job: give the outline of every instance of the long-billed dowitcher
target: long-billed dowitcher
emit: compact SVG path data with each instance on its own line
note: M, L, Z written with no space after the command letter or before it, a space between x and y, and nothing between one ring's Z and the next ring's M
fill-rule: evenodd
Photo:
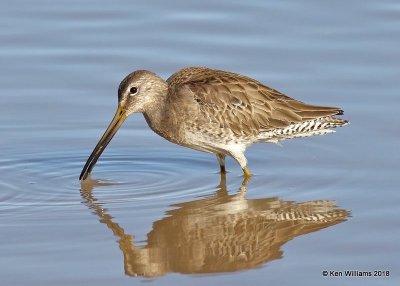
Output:
M85 179L91 171L103 151L124 121L131 113L142 112L151 130L173 143L201 151L215 153L222 172L225 172L225 155L231 156L238 162L246 178L251 176L247 166L247 160L244 153L248 146L257 142L271 142L276 143L285 139L325 134L334 131L330 128L346 125L347 121L334 116L343 114L341 108L310 105L289 97L251 78L235 73L201 67L191 67L180 70L170 77L166 81L154 73L146 70L138 70L127 75L119 85L118 94L118 107L115 116L88 159L80 175L80 179Z
M175 204L173 209L169 210L165 217L152 223L152 228L144 242L139 245L135 240L134 236L125 231L112 215L101 200L97 199L92 191L94 187L110 183L88 180L82 182L84 186L81 190L82 200L101 223L105 225L117 238L118 245L123 254L123 259L125 274L131 276L155 277L174 272L195 274L206 273L216 273L240 271L260 266L270 261L283 258L283 245L296 237L321 230L334 225L344 222L351 213L344 209L339 209L334 201L320 200L301 202L284 201L277 198L264 198L250 199L246 198L248 180L245 179L237 192L227 189L225 174L221 173L220 183L213 195Z

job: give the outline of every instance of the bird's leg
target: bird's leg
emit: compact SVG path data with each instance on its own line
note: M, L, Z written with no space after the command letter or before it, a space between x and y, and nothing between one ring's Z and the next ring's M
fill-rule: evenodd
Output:
M242 182L242 184L237 195L235 195L239 198L243 198L244 199L247 193L247 185L250 180L250 177L247 177L245 176Z
M230 152L230 155L238 162L242 169L244 174L245 178L250 178L251 176L251 174L247 167L247 160L243 152Z
M242 168L245 178L248 179L250 178L252 174L250 172L246 166L243 168Z
M225 155L220 153L217 153L216 156L218 161L220 165L220 170L221 174L225 174L226 173L225 162Z
M226 183L226 173L222 173L221 171L220 176L220 182L218 186L217 187L217 191L216 196L219 197L227 197L228 195Z

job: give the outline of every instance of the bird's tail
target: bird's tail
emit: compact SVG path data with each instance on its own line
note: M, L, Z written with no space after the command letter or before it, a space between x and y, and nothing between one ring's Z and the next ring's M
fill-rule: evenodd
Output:
M335 132L332 128L340 127L349 124L348 120L338 118L334 116L326 116L322 117L297 123L293 123L283 128L279 128L268 131L263 133L261 140L264 139L264 141L276 143L282 140L294 138L314 136L317 135L324 135L328 133Z

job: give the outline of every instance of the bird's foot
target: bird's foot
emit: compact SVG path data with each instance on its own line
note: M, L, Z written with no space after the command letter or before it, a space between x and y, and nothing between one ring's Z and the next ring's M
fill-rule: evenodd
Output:
M242 168L245 178L248 179L251 177L251 174L247 167L243 167L245 168Z

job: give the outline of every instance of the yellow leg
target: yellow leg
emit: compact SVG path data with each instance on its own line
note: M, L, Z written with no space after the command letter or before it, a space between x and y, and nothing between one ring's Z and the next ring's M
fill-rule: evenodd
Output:
M251 174L247 167L245 167L242 169L244 174L245 178L250 178L251 176Z

